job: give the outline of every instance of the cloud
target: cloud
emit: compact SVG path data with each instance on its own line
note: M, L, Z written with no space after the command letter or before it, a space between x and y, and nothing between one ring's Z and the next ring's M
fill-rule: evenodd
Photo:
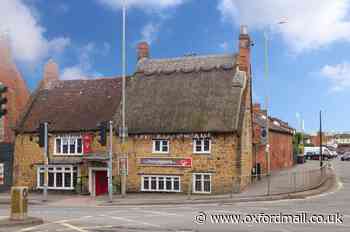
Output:
M66 67L63 70L60 78L64 80L79 79L86 79L89 77L98 77L102 76L102 74L94 70L93 67L94 61L92 57L101 56L105 56L109 53L110 47L110 45L106 42L103 43L102 46L97 46L95 43L91 42L84 46L78 49L77 49L76 53L78 54L78 64L72 66Z
M343 61L345 62L339 64L333 65L326 65L321 69L320 74L328 79L331 83L331 90L334 91L341 91L350 88L350 63L346 61Z
M146 24L141 31L141 41L145 41L151 44L155 41L157 40L158 34L160 28L160 24L155 24L151 22L147 24Z
M33 65L45 58L51 53L62 52L70 43L70 38L60 37L54 38L50 40L44 36L46 29L40 25L38 18L38 12L31 6L26 5L23 0L0 0L0 32L6 31L9 35L14 58L20 62Z
M337 0L333 1L327 0L309 0L305 1L285 0L264 0L254 1L253 5L251 1L241 0L219 0L218 8L222 15L223 20L230 22L236 25L243 24L247 24L250 28L259 30L266 29L270 29L274 33L279 33L287 43L292 51L296 53L300 53L306 51L315 50L326 46L335 41L350 41L350 21L347 16L350 5L350 0ZM281 25L276 24L282 20L286 20L288 23Z
M161 10L177 6L182 4L185 0L127 0L127 7L132 8L136 8L148 10ZM123 0L96 0L100 3L115 10L122 8Z

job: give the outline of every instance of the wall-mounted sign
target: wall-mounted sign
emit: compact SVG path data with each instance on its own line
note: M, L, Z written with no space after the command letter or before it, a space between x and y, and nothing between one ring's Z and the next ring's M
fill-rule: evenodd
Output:
M140 164L143 165L155 166L172 167L184 167L188 168L192 167L192 158L141 158L140 160Z
M4 183L4 164L2 163L0 163L0 185L3 185Z

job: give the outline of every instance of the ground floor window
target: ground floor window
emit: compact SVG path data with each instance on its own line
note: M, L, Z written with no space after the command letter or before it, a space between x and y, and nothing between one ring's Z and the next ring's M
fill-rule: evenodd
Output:
M179 192L181 191L180 186L180 177L178 176L158 176L148 175L144 175L142 176L141 177L141 191L165 192Z
M196 193L211 193L211 174L207 173L196 173L194 174L193 175L193 192Z
M76 185L77 181L77 167L76 167L69 165L59 166L49 165L48 170L48 187L49 189L66 190L73 190ZM43 188L44 184L44 175L45 169L43 165L42 166L38 166L37 171L37 187L39 188Z

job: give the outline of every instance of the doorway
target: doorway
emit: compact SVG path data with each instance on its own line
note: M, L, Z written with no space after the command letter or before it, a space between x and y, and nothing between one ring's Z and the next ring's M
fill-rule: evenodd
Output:
M105 194L108 192L108 180L107 171L96 171L95 174L95 195L97 196Z

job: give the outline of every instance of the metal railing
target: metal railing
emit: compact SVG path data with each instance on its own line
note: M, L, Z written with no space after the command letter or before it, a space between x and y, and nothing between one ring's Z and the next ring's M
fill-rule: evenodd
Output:
M327 164L320 168L303 169L299 170L281 171L273 173L269 175L265 174L256 175L236 176L232 178L232 180L225 178L213 178L211 185L211 194L204 195L194 193L192 183L190 183L187 193L188 199L204 198L206 197L211 198L214 194L218 197L230 198L239 197L253 197L293 193L314 189L320 186L329 178L332 173L332 169L330 165Z
M236 194L250 196L259 196L266 195L285 194L292 193L310 190L318 187L324 183L327 179L329 177L328 172L330 172L330 167L327 166L329 165L325 165L320 168L301 170L297 171L283 172L267 175L267 174L247 176L242 176L234 177L233 184L232 194ZM246 185L248 178L251 178L251 183Z

